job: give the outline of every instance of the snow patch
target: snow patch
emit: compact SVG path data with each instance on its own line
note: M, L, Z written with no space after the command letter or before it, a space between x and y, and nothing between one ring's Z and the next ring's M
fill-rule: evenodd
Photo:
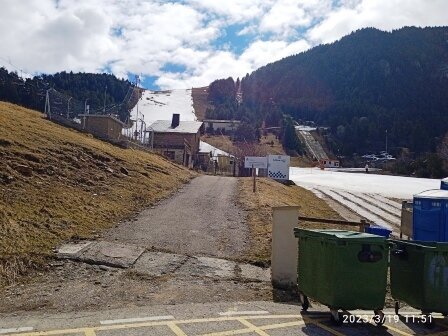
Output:
M300 168L292 167L290 170L290 179L299 186L310 187L325 187L337 190L337 189L362 193L374 194L378 194L384 197L403 199L412 199L413 195L429 189L439 189L441 180L383 175L373 174L337 172L333 171L321 170L317 168Z
M200 146L199 151L202 153L207 153L211 152L212 153L212 157L223 156L231 156L230 154L211 145L203 141L200 141Z

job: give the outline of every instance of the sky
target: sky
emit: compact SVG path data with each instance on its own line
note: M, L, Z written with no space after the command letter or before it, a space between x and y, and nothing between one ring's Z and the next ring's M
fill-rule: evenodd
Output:
M105 72L112 73L119 77L133 79L136 74L141 77L143 87L151 89L176 89L206 86L215 79L231 77L242 77L262 66L290 55L297 54L322 43L331 43L360 28L373 27L388 31L406 26L448 26L448 0L180 0L176 1L132 0L0 0L0 65L24 75L64 71L83 72Z

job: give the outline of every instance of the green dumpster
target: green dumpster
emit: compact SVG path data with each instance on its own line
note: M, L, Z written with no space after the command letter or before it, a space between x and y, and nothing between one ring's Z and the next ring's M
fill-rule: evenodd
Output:
M398 315L400 301L422 311L424 315L436 312L448 315L448 243L393 240L392 244L390 260L390 269L391 291L392 297L396 300L395 309ZM433 318L425 318L430 323Z
M311 230L295 228L294 233L298 240L299 255L298 262L298 284L302 302L302 307L305 311L308 307L308 297L313 299L329 307L331 312L331 319L333 323L340 324L342 320L337 310L351 310L355 309L374 310L376 323L381 325L384 321L384 315L382 311L385 302L388 262L388 245L385 237L372 234L340 230Z

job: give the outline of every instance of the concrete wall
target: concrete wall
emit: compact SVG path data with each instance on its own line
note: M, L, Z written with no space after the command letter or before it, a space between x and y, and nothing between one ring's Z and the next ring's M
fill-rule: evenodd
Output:
M273 287L284 288L289 288L297 286L297 273L298 251L298 242L294 235L293 229L298 226L299 206L285 206L283 207L277 207L273 208L272 244L271 266L272 278Z

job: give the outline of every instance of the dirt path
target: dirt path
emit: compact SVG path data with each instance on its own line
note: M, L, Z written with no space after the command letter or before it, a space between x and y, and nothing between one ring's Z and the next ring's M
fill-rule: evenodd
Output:
M176 195L141 213L134 220L120 224L115 228L102 234L99 240L91 242L76 258L63 259L51 261L46 270L33 275L27 282L9 286L0 292L0 313L39 311L48 312L52 311L67 312L146 305L226 301L269 300L274 296L288 295L273 291L270 282L270 270L225 259L237 259L245 253L250 241L244 212L236 205L238 179L224 177L200 176L180 190ZM120 266L123 261L129 262L129 266Z
M141 213L134 220L122 224L108 232L103 236L105 240L133 244L151 249L162 250L183 254L216 256L222 258L239 257L246 249L249 234L245 219L246 214L236 205L237 197L237 179L229 177L207 176L200 176L187 185L171 198L163 201L158 205Z

